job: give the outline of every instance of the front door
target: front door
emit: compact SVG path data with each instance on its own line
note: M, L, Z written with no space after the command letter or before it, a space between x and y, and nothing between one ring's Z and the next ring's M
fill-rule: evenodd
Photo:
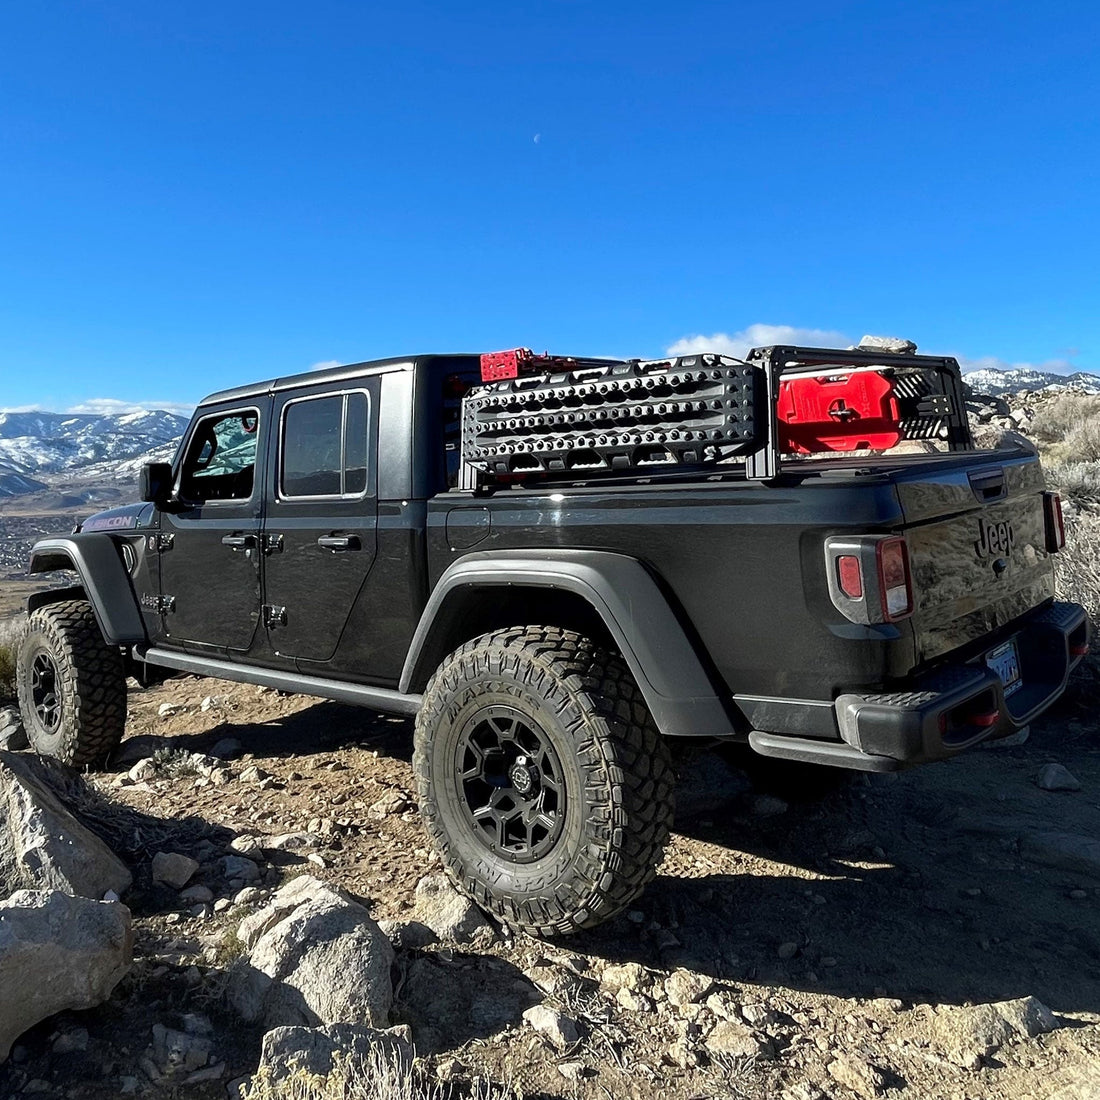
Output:
M333 658L351 610L375 561L377 505L375 449L377 436L378 378L367 378L351 383L334 383L305 395L277 397L274 415L279 431L268 446L271 456L267 510L263 539L265 559L265 600L269 642L276 654L302 662L327 662Z
M262 518L264 454L271 400L265 397L215 411L195 419L175 480L175 503L162 512L160 564L163 636L166 643L198 652L238 652L250 649L261 613L261 557L259 545Z

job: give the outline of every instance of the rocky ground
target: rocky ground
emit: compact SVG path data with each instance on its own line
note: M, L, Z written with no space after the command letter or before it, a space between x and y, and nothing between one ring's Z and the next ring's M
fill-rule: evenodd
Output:
M513 935L467 914L444 943L417 924L438 867L417 817L410 766L411 728L407 720L239 685L183 677L147 691L132 685L127 739L109 770L89 776L81 815L131 865L135 964L104 1006L51 1018L25 1033L0 1071L0 1094L97 1099L125 1094L230 1097L259 1061L263 1025L244 1019L233 976L247 950L237 935L278 886L305 872L350 892L395 940L392 1023L407 1023L424 1065L463 1096L474 1079L490 1079L529 1097L789 1098L898 1096L1080 1100L1100 1095L1100 747L1092 687L1080 688L1021 745L986 749L893 778L792 772L696 745L682 751L679 823L658 877L631 911L597 930L553 944ZM164 882L167 855L184 858L174 888Z

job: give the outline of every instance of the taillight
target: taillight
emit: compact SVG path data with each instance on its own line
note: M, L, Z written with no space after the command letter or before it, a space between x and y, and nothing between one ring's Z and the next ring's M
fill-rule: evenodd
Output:
M881 539L876 545L876 560L883 614L886 619L892 621L912 613L913 603L907 547L904 539L900 537Z
M864 624L891 622L912 614L914 602L907 546L904 537L891 535L856 535L852 536L830 536L825 539L825 553L829 594L833 604L849 621Z
M1065 544L1065 526L1061 499L1059 493L1046 491L1043 495L1044 514L1046 537L1046 547L1048 552L1055 553L1062 549Z
M863 593L863 581L861 564L858 555L841 555L836 559L837 565L837 578L841 590L847 598L854 600L862 599Z

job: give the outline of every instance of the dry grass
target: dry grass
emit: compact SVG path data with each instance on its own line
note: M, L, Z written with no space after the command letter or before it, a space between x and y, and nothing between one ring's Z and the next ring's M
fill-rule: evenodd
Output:
M172 779L190 776L198 776L202 774L192 758L192 754L185 749L162 746L154 751L150 759L160 777Z
M1079 462L1073 461L1049 461L1043 463L1048 483L1054 488L1058 489L1064 497L1078 505L1100 504L1100 461Z
M1088 612L1094 624L1100 624L1100 512L1082 510L1067 523L1066 546L1056 557L1058 594L1061 598L1082 604Z
M459 1085L440 1082L417 1067L376 1052L364 1059L345 1060L337 1053L333 1070L325 1075L312 1074L301 1068L285 1076L275 1077L269 1070L263 1069L255 1075L244 1100L460 1100L515 1100L515 1091L479 1078Z
M15 698L15 664L18 647L24 627L24 620L20 618L0 620L0 700L6 700Z
M1031 425L1031 430L1040 443L1053 456L1064 462L1095 462L1100 460L1100 397L1068 393L1063 393L1049 399L1038 410Z

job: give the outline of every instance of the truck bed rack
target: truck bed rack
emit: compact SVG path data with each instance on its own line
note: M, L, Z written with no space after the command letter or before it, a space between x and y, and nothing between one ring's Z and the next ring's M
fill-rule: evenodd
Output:
M890 448L903 440L931 440L952 451L971 447L957 360L863 349L845 350L784 346L752 349L745 360L713 352L655 360L581 360L535 355L524 348L482 356L483 384L463 399L460 487L485 490L495 483L701 467L743 459L746 476L761 481L778 477L782 457Z

